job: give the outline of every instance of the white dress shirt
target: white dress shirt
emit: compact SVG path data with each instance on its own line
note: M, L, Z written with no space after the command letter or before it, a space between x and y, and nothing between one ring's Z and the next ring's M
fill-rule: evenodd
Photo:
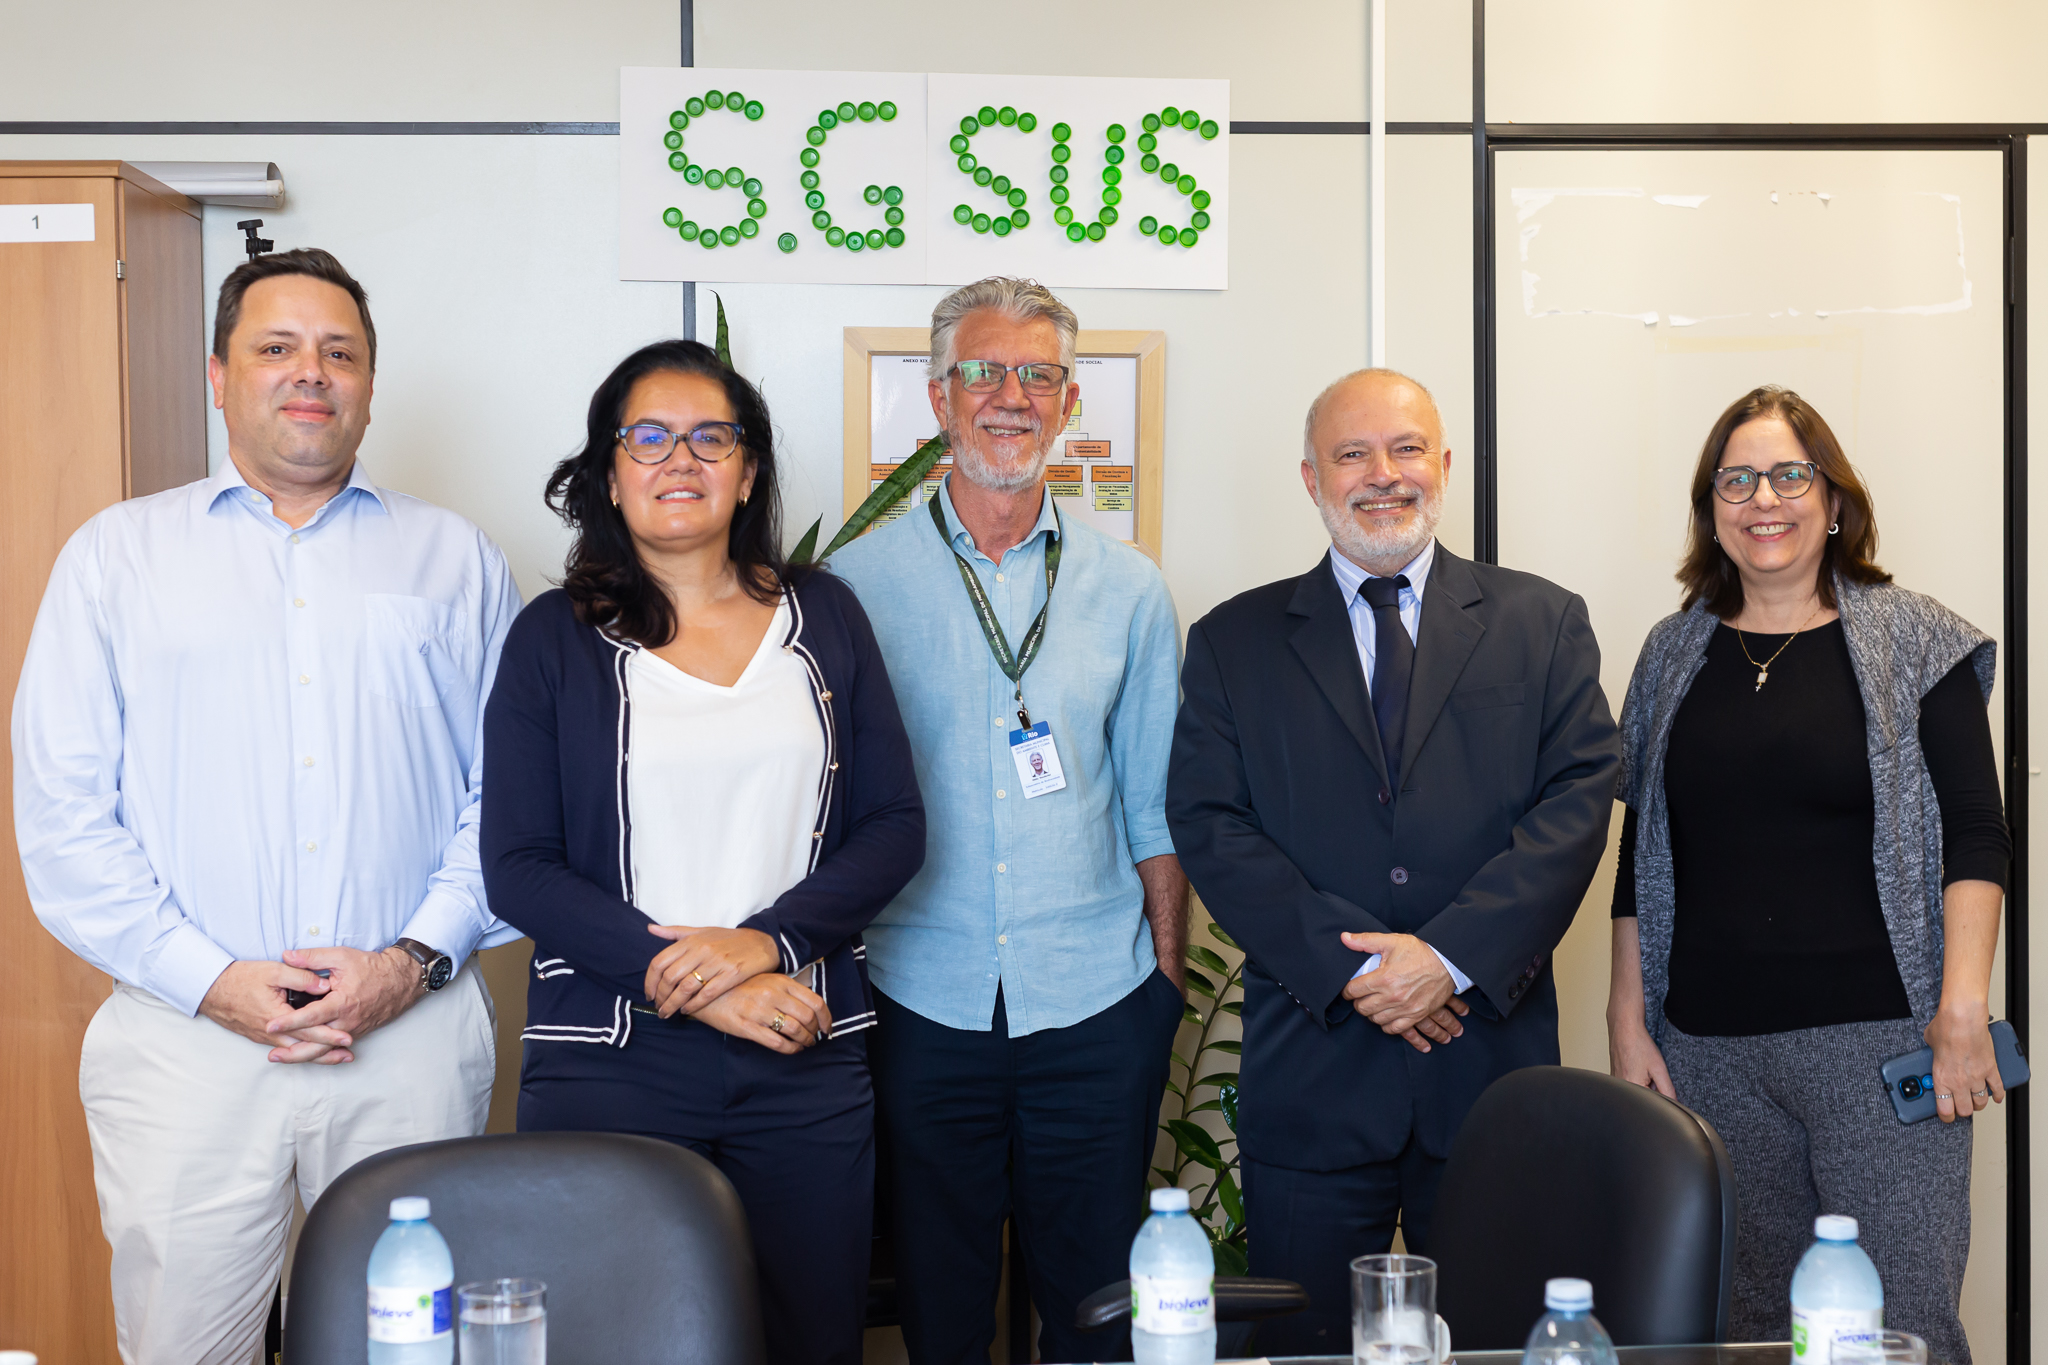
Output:
M644 648L632 652L627 665L631 704L628 793L633 839L634 905L657 924L734 927L768 907L811 872L827 751L811 678L804 660L781 647L791 632L791 610L785 597L742 675L728 688L689 674Z
M360 461L345 488L294 531L228 460L214 477L104 509L73 535L54 566L30 640L12 712L15 825L29 896L42 924L89 963L193 1015L219 973L235 960L277 960L285 950L343 946L374 951L409 936L462 960L475 946L519 937L487 912L477 849L483 703L520 596L499 549L455 513L373 485Z
M1376 626L1372 606L1363 599L1359 588L1371 575L1333 545L1329 556L1333 573L1345 602L1369 695L1376 654ZM1400 618L1411 640L1419 643L1419 624L1424 588L1433 563L1435 543L1434 538L1396 575L1408 578L1408 586L1398 590L1396 603ZM1438 951L1437 956L1453 979L1455 991L1463 994L1473 982ZM1383 955L1370 954L1354 975L1359 976L1378 969Z

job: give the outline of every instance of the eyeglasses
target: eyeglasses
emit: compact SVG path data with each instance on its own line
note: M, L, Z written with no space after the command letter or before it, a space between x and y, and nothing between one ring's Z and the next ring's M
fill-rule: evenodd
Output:
M1801 498L1814 486L1817 476L1816 464L1808 461L1778 463L1765 474L1747 466L1727 466L1716 471L1712 478L1713 489L1723 501L1733 504L1742 504L1751 500L1767 478L1774 493L1781 499Z
M1033 363L1012 367L985 360L960 361L952 367L948 374L957 375L966 391L979 394L996 392L1003 387L1008 374L1015 372L1023 392L1037 396L1057 395L1064 390L1069 372L1068 367L1047 363Z
M742 442L743 430L739 424L722 421L709 421L697 425L686 432L675 433L657 424L636 424L618 429L616 434L631 459L642 464L655 465L665 462L680 443L687 442L688 453L701 462L716 463L732 455Z

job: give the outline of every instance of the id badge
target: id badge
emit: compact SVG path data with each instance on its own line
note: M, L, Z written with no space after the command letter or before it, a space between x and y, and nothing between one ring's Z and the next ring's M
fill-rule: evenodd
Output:
M1049 722L1040 721L1027 729L1009 732L1011 751L1025 800L1063 790L1066 785L1054 739L1050 734Z

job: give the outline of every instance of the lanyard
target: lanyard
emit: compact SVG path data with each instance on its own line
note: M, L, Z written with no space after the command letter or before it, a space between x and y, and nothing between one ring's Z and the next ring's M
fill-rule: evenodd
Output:
M942 541L951 550L989 647L1002 671L1016 686L1017 714L1024 729L1030 729L1032 724L1022 698L1021 679L1035 659L1043 640L1050 601L1060 561L1062 536L1056 505L1054 511L1056 529L1046 549L1045 564L1047 598L1025 636L1020 650L1013 656L1005 634L971 565L952 545L938 496L935 492L927 503Z

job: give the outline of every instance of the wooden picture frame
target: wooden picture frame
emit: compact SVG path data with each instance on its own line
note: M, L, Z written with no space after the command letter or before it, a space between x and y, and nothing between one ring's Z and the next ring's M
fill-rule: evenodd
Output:
M1156 561L1161 561L1166 348L1163 330L1083 330L1077 335L1076 358L1116 358L1136 361L1136 422L1133 519L1135 534L1129 541ZM872 362L875 356L929 356L931 335L927 328L849 327L844 329L843 431L844 435L842 519L861 505L871 491L877 452L873 449ZM897 463L913 452L890 450L882 463ZM1084 411L1090 390L1084 377L1081 400Z

